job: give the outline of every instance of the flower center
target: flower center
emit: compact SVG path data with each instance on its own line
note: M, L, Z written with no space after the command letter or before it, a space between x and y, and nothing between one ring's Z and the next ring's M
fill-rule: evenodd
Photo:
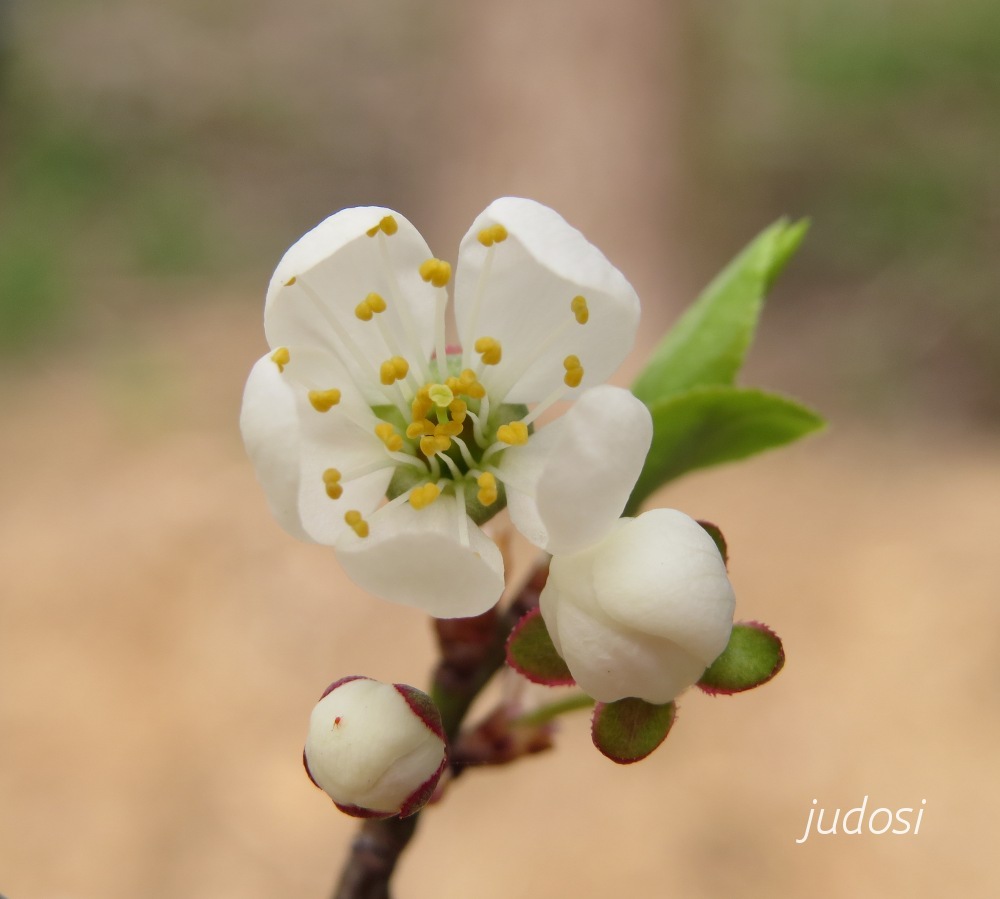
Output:
M388 294L368 293L354 308L354 318L378 328L388 353L376 367L362 355L343 325L329 312L308 281L300 276L289 279L285 286L298 285L331 327L345 355L356 363L352 379L364 395L367 385L377 384L386 402L371 409L379 420L373 429L386 454L351 472L330 468L323 471L324 492L333 501L344 495L343 483L390 466L395 470L386 495L391 503L409 501L413 508L424 509L443 495L453 494L476 522L481 524L507 504L499 463L506 449L527 444L535 419L582 382L585 369L576 354L563 358L564 381L528 413L527 407L504 402L528 361L541 358L575 325L586 325L590 314L584 296L567 297L566 317L547 335L541 334L531 347L513 346L514 358L506 360L500 340L477 332L479 314L495 255L508 238L506 227L495 223L476 235L486 254L471 303L462 352L448 354L445 344L446 287L453 273L450 264L437 258L426 259L418 268L420 278L437 289L434 313L434 355L424 353L392 264L389 243L399 224L388 214L365 233L377 242ZM307 393L310 404L318 413L326 413L341 403L341 390L318 384ZM360 537L368 536L368 525L358 510L350 509L343 518ZM278 348L271 357L281 372L290 360L288 348ZM345 410L341 414L369 432L372 426L354 418ZM406 345L400 346L396 335L401 335Z

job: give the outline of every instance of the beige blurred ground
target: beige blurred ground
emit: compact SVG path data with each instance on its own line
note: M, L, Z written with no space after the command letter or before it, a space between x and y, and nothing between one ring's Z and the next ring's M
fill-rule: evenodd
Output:
M429 627L421 615L364 596L342 577L330 550L293 543L270 519L239 440L235 422L245 373L263 350L256 282L225 289L205 282L147 297L147 313L119 321L113 299L138 287L121 283L90 288L106 318L93 344L8 365L0 389L0 892L10 899L240 899L326 896L354 829L305 778L299 762L307 712L328 681L351 672L421 685L433 660ZM757 693L726 700L688 695L668 744L643 764L619 769L595 753L582 716L565 724L558 750L508 769L469 774L425 819L398 875L400 899L553 897L993 896L1000 885L989 855L997 842L997 629L996 544L1000 526L1000 439L975 428L942 430L919 418L888 432L837 415L830 434L750 463L690 477L661 500L722 525L730 542L739 616L766 620L785 638L789 664L777 680ZM646 347L678 309L685 276L683 230L663 203L681 180L669 159L672 100L642 88L670 76L670 6L635 0L611 23L596 0L575 4L570 17L518 0L497 13L460 19L439 86L447 91L403 113L380 101L407 67L345 93L353 104L305 138L319 141L360 108L388 135L414 125L421 139L395 151L416 158L408 196L429 220L410 215L445 256L476 212L496 194L521 193L551 203L585 231L634 282L647 304ZM292 88L322 54L324 33L298 30L273 9L229 47L218 70L225 86L256 70L283 72ZM796 333L768 336L766 316L762 346L753 361L754 381L803 396L836 413L841 400ZM927 805L919 836L829 836L796 846L814 797L827 809L855 807L868 794L870 808ZM189 67L167 52L143 60L192 80L152 75L135 89L155 107L166 84L197 111L212 98L197 75L218 50L206 40L189 47ZM303 169L301 193L278 181L263 199L299 211L323 160ZM121 20L121 53L164 23L147 9ZM48 50L56 55L105 32L52 27ZM242 159L233 177L268 181L267 147ZM398 160L388 149L368 176L373 184ZM127 86L129 67L105 70ZM308 196L319 206L333 181ZM392 49L394 31L371 32Z
M12 899L323 896L353 828L306 779L298 763L305 716L326 682L350 672L421 683L432 659L429 631L421 616L364 596L344 579L328 549L293 543L270 520L234 428L242 379L261 345L256 323L233 303L148 324L118 357L54 364L3 400L12 413L2 434L0 553L5 595L0 644L0 888ZM992 895L999 883L989 855L997 836L997 606L994 568L1000 486L996 441L969 434L881 434L841 430L753 463L691 477L662 499L725 526L741 615L772 623L787 642L788 666L775 682L755 694L729 699L686 696L679 723L665 746L646 763L620 769L597 755L582 718L566 725L557 751L508 769L470 774L426 819L399 876L401 897L607 896L891 896ZM812 798L829 808L856 806L867 793L871 808L928 805L919 835L815 837L797 846ZM126 393L112 372L133 354L157 361L140 390Z

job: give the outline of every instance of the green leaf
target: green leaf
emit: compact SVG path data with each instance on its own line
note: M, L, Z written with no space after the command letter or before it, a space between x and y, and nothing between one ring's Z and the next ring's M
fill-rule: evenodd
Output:
M735 624L727 647L706 671L697 684L705 692L711 694L731 694L751 689L769 681L782 669L785 661L784 649L780 638L765 625L757 622Z
M783 218L761 233L713 280L662 341L632 387L633 393L648 405L694 387L710 385L731 385L740 369L753 337L765 296L802 241L808 228L808 220L790 223Z
M745 458L760 452L789 443L825 426L824 420L813 411L787 398L758 390L719 386L697 388L652 404L653 436L651 447L624 514L633 515L644 500L665 483L693 470Z
M637 698L627 698L610 703L597 703L591 725L593 742L600 752L613 761L620 764L634 763L648 756L664 741L675 719L676 707L672 701L663 705L654 705Z
M533 682L549 686L560 686L573 685L575 682L565 662L559 655L552 641L538 607L523 616L514 627L507 642L506 653L508 665Z

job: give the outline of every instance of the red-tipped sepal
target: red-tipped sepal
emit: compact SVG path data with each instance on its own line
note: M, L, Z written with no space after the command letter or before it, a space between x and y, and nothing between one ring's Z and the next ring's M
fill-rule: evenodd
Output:
M752 689L766 683L779 673L785 663L785 654L781 640L772 630L762 623L753 621L735 624L727 647L705 672L696 685L706 693L730 695Z
M569 686L575 683L565 662L557 652L538 607L536 607L524 615L513 628L506 645L506 656L508 665L533 682L548 686Z
M676 706L673 701L660 705L651 704L636 698L626 698L610 703L598 703L595 707L592 722L592 737L594 744L601 753L618 764L629 764L642 760L650 754L665 740L676 718Z

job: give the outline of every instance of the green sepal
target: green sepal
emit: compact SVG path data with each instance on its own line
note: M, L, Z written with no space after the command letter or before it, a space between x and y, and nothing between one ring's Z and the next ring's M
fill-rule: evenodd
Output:
M649 452L624 514L634 515L644 500L667 482L693 470L745 458L760 452L787 444L825 426L825 420L812 410L788 398L759 390L722 386L696 388L650 405L653 424L653 438Z
M696 686L709 694L731 694L745 691L761 685L772 679L783 667L785 660L783 645L779 637L767 626L758 622L747 622L734 625L728 645L723 652L704 673Z
M550 686L570 686L575 682L566 664L557 651L538 608L536 607L524 615L513 628L506 645L506 656L508 665L534 683Z
M791 223L786 219L781 219L763 231L715 278L663 339L632 387L632 392L648 405L698 386L731 385L742 366L746 352L752 341L766 294L800 245L808 229L808 220Z
M672 701L662 705L655 705L636 698L626 698L610 703L598 703L595 707L592 722L592 737L594 744L601 753L618 764L630 764L641 760L649 755L664 741L672 726L676 715L676 706Z

